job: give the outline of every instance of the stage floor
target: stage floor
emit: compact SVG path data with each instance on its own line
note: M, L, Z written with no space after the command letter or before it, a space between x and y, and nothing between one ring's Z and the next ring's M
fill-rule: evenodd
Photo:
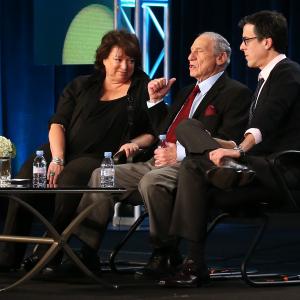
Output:
M294 287L289 287L253 288L238 280L214 281L208 286L194 289L166 289L155 286L152 282L140 281L134 280L132 275L118 275L106 274L105 279L120 283L121 287L117 290L112 290L101 288L100 286L82 278L78 279L64 279L64 281L34 280L14 290L0 294L0 299L10 300L15 299L45 300L52 299L60 300L61 299L71 300L92 299L108 299L112 300L131 299L154 299L158 300L175 299L194 299L227 300L269 299L276 300L299 299L300 286Z
M120 287L116 290L104 288L90 279L77 272L68 275L64 274L59 275L54 278L44 275L40 275L36 278L8 292L0 293L0 299L10 300L14 299L41 300L54 299L58 300L63 299L108 299L112 300L135 299L153 299L160 300L181 298L186 299L201 299L226 300L269 299L276 300L299 299L300 291L300 286L254 288L249 286L239 279L213 279L208 286L192 289L168 289L157 286L155 282L135 279L133 274L117 274L105 270L105 263L102 278L111 283L117 283ZM257 250L250 269L256 272L272 272L283 271L289 274L300 274L300 237L299 233L300 227L297 221L287 218L275 219L274 224L270 227L263 242ZM254 232L255 226L246 224L237 224L227 223L217 227L213 233L209 236L207 250L207 261L209 266L220 268L237 268ZM117 259L121 263L126 261L145 263L151 253L147 228L143 230L136 232L124 250ZM120 230L111 230L106 234L100 254L103 262L107 261L110 251L127 231ZM20 274L0 274L0 287ZM185 245L181 244L181 251L185 254ZM73 248L79 246L73 240Z

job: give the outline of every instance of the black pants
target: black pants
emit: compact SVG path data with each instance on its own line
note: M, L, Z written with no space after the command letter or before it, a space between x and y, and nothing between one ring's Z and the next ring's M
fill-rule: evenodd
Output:
M39 195L22 195L21 198L40 211L45 212L49 215L49 210L53 212L52 224L60 234L73 218L82 195L78 194L63 194L53 195L41 194ZM101 158L85 157L79 157L68 162L59 176L58 185L63 186L69 185L80 186L86 186L93 170L100 166ZM9 235L29 235L33 219L32 215L14 201L10 201L9 204L3 233ZM22 260L26 249L26 244L0 243L0 264L14 266L18 266ZM32 165L35 154L33 154L23 165L16 177L19 178L32 178ZM51 161L51 155L49 143L41 147L44 151L44 155L48 163Z

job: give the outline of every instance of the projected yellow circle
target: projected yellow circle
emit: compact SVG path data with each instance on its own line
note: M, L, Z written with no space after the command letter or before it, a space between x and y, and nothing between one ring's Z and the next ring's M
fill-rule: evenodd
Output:
M108 31L113 29L113 14L112 10L105 6L97 4L92 4L82 9L75 17L72 21L69 27L65 38L63 50L62 61L63 64L93 64L95 59L95 52L100 43L102 36Z

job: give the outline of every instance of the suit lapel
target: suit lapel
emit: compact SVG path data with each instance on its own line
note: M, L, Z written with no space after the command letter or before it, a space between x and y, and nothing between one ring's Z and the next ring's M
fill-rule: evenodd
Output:
M219 93L219 90L223 88L227 76L224 72L211 88L202 100L195 112L193 116L193 118L199 118L204 113L207 106L212 103Z
M258 107L265 102L266 99L268 99L267 95L268 95L271 83L274 72L276 73L276 70L281 67L281 65L289 61L287 60L289 59L285 58L275 65L275 66L269 75L269 76L266 81L260 92L259 97L258 97L255 109L256 111L257 107ZM274 83L274 82L272 83L273 85Z

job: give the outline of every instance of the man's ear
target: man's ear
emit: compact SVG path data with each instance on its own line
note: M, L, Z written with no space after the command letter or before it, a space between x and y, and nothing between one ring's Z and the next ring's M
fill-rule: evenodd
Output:
M273 42L272 38L265 38L264 41L264 46L266 50L268 50L272 48L273 46Z
M224 65L226 62L228 58L228 56L226 52L221 52L223 53L218 54L216 58L216 61L217 65Z

